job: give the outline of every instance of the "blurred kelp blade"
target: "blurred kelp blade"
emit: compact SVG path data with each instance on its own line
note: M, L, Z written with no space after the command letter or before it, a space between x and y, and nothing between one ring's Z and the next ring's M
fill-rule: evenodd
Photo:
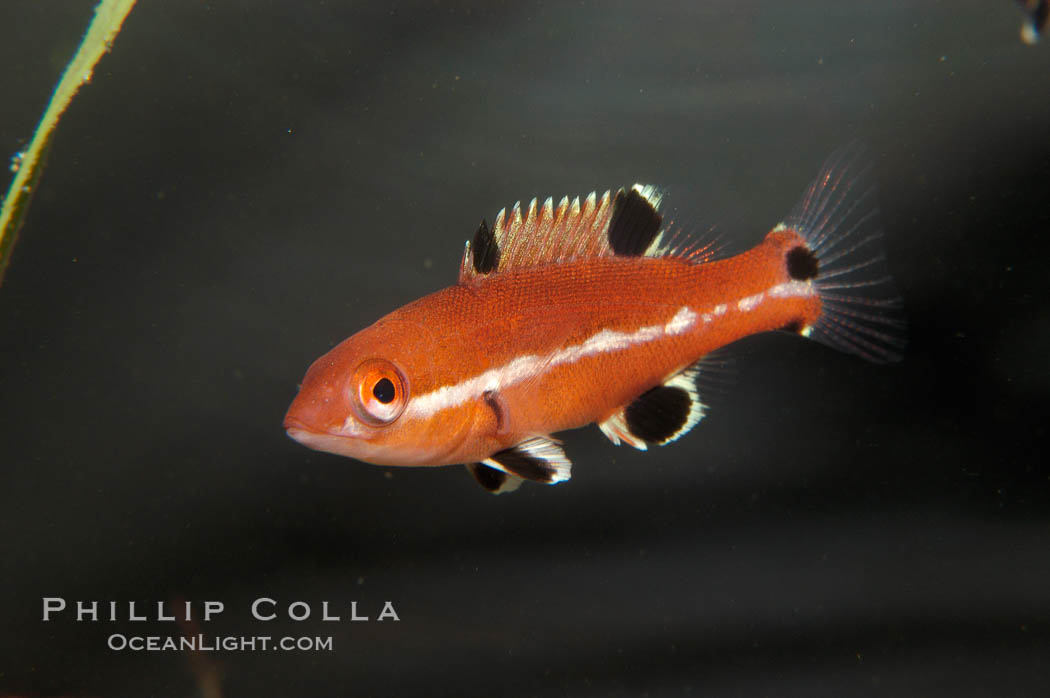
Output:
M29 202L39 180L53 132L60 118L81 86L90 81L96 64L110 48L124 21L135 4L135 0L103 0L96 6L94 16L77 51L62 76L27 149L16 156L11 167L15 175L0 209L0 285L10 260L17 234L28 208Z

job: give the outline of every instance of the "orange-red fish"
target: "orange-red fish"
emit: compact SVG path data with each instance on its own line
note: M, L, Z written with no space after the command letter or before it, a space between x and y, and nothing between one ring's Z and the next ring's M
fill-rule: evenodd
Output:
M716 261L710 246L669 241L662 227L659 192L647 185L553 204L552 199L500 212L491 228L483 221L464 253L457 283L394 311L335 347L311 365L283 423L289 435L307 446L378 464L415 466L465 464L480 483L494 493L516 488L523 479L553 484L570 478L570 462L553 433L595 422L610 440L639 448L670 443L691 429L707 412L697 387L709 353L750 334L785 329L875 361L895 360L901 341L897 302L884 267L872 188L858 148L848 147L833 154L791 214L750 251Z

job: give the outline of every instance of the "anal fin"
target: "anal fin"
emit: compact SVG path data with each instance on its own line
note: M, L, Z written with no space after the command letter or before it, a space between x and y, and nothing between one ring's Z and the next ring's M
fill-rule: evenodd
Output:
M548 437L535 436L508 449L498 452L482 461L482 465L519 478L547 484L554 484L567 480L571 477L571 463L558 443Z
M602 432L617 446L622 442L644 451L651 445L664 445L677 439L694 427L706 414L707 406L701 402L697 382L703 362L697 362L669 378L662 384L647 391L598 425Z
M624 418L625 408L620 408L610 417L597 425L603 433L614 445L619 445L625 443L639 450L647 450L648 445L645 441L631 433Z

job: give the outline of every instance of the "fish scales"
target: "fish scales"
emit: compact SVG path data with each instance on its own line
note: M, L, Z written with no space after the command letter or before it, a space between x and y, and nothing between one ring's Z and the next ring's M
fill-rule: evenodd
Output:
M311 366L284 422L290 435L308 446L385 465L446 465L464 463L487 490L505 491L524 479L552 483L569 479L569 460L552 434L595 422L612 441L642 448L671 442L689 430L707 413L697 387L706 355L749 335L783 328L876 361L893 360L902 344L899 304L884 265L865 167L855 148L834 153L797 208L749 251L719 260L698 244L664 247L658 192L647 185L577 200L502 210L491 227L484 221L466 248L458 282L391 313L334 348Z

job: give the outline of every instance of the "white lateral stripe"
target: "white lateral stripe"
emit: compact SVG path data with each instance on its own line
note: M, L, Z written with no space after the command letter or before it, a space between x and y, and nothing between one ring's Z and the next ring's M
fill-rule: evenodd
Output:
M780 298L795 297L807 297L815 294L813 287L810 282L790 281L772 287L766 291L740 299L737 304L739 310L745 312L752 310L766 297Z
M791 281L774 286L763 292L742 298L736 304L738 310L745 312L753 310L766 297L776 298L799 297L809 297L817 294L811 282ZM709 324L716 318L726 313L728 307L724 304L719 304L709 312L705 312L699 317L704 325Z
M812 283L808 281L790 281L770 288L767 292L770 297L802 297L816 295Z
M670 335L676 335L681 333L688 329L695 321L697 314L687 307L682 306L675 315L664 327L665 334Z
M440 411L476 398L486 391L503 389L533 377L541 370L597 354L620 351L661 338L679 335L689 330L696 321L696 313L683 305L667 323L642 327L632 332L626 332L604 329L579 344L562 348L549 357L532 354L518 357L503 366L497 367L453 385L443 386L433 391L411 399L405 411L415 418L426 418Z
M433 391L411 399L406 411L412 418L426 418L440 411L476 398L486 391L503 389L533 377L546 368L576 361L587 356L620 351L662 338L681 334L693 327L699 316L706 325L729 310L727 304L720 304L701 316L687 306L680 307L672 318L664 324L645 326L631 332L603 329L579 344L562 348L549 357L532 354L518 357L508 363L453 385L443 386ZM740 299L736 304L738 309L745 312L753 310L765 296L779 298L813 296L816 292L811 282L791 281L771 287L766 291Z
M737 304L738 309L745 312L749 311L758 305L765 295L764 291L760 293L740 299Z

